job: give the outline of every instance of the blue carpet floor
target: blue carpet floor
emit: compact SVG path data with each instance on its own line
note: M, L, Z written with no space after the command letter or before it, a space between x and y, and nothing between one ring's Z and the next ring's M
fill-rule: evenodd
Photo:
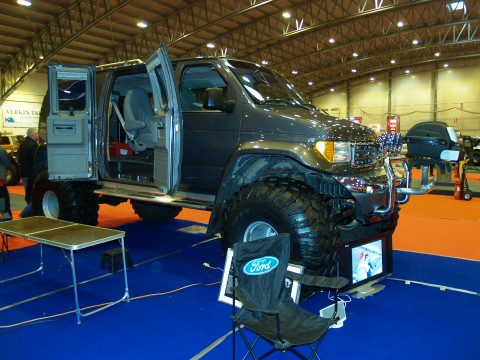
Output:
M81 325L76 324L74 300L70 267L60 250L44 246L44 274L37 274L0 285L0 343L1 359L193 359L225 359L231 357L231 337L230 306L217 301L224 262L221 256L219 239L208 240L205 235L179 231L193 224L178 220L165 225L150 225L139 222L121 227L126 233L126 246L130 251L135 266L127 270L131 300L84 318ZM346 308L347 319L342 328L330 330L318 351L324 360L363 359L477 359L480 349L476 324L480 318L480 297L479 262L394 251L394 278L381 281L387 287L376 295L362 299L351 299ZM76 252L77 272L79 287L79 301L82 308L120 299L124 291L123 273L110 274L108 268L100 269L101 252L119 245L112 243ZM0 280L39 267L39 245L9 252L0 265ZM326 294L322 293L301 304L314 312L329 304ZM289 355L276 354L271 359L291 359ZM443 289L420 284L414 282L440 285ZM244 346L238 336L239 349ZM207 261L213 268L203 267ZM46 318L58 314L66 315Z

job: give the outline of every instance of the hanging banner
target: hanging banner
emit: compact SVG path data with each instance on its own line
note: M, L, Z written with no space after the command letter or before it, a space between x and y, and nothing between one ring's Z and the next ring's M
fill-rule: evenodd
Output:
M387 133L399 133L400 131L400 116L387 116Z
M23 128L38 127L41 104L37 103L14 101L5 101L2 106L2 116L3 124L2 124L4 128Z

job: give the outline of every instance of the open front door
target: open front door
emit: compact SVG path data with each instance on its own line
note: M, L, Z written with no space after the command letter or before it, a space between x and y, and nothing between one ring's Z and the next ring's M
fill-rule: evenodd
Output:
M47 121L47 146L49 178L53 180L87 180L96 180L96 169L94 161L94 145L93 127L95 116L95 68L88 66L51 64L48 71L50 109Z
M154 153L154 178L155 184L161 191L170 195L174 195L180 183L180 177L182 154L182 116L180 108L179 94L175 79L174 71L165 46L162 46L146 61L147 69L152 86L154 105L154 119L157 127L156 142Z

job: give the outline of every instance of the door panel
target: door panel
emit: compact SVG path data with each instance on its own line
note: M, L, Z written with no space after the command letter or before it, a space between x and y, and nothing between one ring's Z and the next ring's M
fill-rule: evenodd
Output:
M47 120L47 146L49 178L59 180L74 179L78 180L91 179L96 179L96 170L94 161L93 142L93 125L95 114L95 67L71 65L49 65L49 85L50 111Z
M201 64L195 63L177 64L177 74L180 74L180 92L183 120L184 143L189 145L184 147L183 155L181 191L189 192L216 193L218 189L224 169L239 143L239 129L242 109L241 98L237 98L237 94L233 85L228 83L227 79L220 72L212 59L212 63L202 62ZM236 102L235 110L230 113L218 110L207 110L203 105L207 88L222 88L225 98Z
M154 177L155 185L166 194L173 195L178 188L180 181L181 171L183 132L182 115L180 109L179 93L175 82L173 69L165 46L162 46L146 61L147 69L152 86L154 102L154 122L157 127L156 141L154 152Z

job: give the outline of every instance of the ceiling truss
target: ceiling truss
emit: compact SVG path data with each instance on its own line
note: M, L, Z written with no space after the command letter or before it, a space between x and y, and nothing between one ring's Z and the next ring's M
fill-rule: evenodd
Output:
M2 98L8 97L28 76L37 71L45 71L45 66L49 61L97 65L134 59L145 59L162 43L167 44L171 58L206 56L227 56L264 63L288 77L298 88L311 97L324 93L331 88L341 88L354 81L366 81L373 76L380 78L409 69L423 71L440 68L447 62L457 66L475 66L480 64L480 0L466 0L464 8L455 8L449 0L367 0L349 1L327 0L201 0L197 1L177 0L54 0L35 2L48 21L36 13L18 10L18 5L0 5L0 22L19 25L25 34L20 41L0 31L0 51L4 56L0 55ZM136 20L147 17L148 27L143 30L136 27ZM285 10L291 14L290 19L282 16ZM208 43L216 44L214 48L206 47Z

